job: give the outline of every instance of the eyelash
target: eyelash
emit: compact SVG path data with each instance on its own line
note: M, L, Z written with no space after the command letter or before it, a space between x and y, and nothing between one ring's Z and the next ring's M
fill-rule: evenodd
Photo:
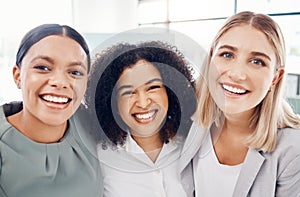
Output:
M252 59L251 62L257 65L266 66L266 64L263 60L259 59ZM260 62L258 64L254 62Z
M255 58L257 59L251 59L250 62L257 65L266 66L266 64L263 60L259 59ZM233 58L233 54L229 52L223 52L218 56L223 57L227 59ZM260 63L257 63L258 62Z
M39 66L34 66L34 68L43 72L48 72L52 70L48 67L43 65L37 65ZM72 71L67 72L73 76L77 77L84 76L84 73L80 71L76 70L72 70Z
M33 67L38 70L45 71L50 71L52 70L48 67L43 65L40 65Z
M233 55L231 53L227 52L222 52L220 55L220 56L225 58L228 59L233 57ZM229 56L231 57L228 57Z
M121 94L121 96L123 96L135 94L135 92L133 91L127 91Z
M69 72L69 73L75 76L84 76L84 73L80 71L76 70L72 71Z
M150 86L147 90L148 93L149 91L161 88L161 86L159 85L152 85L154 86ZM121 96L132 95L136 93L135 91L125 91L127 92L123 92L121 95Z
M148 89L148 91L161 88L161 86L159 85L152 85L154 86L150 86Z

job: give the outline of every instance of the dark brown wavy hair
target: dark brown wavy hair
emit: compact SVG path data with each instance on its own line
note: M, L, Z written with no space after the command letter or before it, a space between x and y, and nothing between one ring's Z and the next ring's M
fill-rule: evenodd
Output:
M166 120L160 131L161 140L165 143L168 143L170 138L174 137L179 130L184 135L186 135L191 124L190 116L193 114L196 108L196 102L195 87L193 75L193 68L185 59L182 53L175 47L160 41L150 41L137 44L121 43L115 45L97 54L95 60L92 65L86 96L86 101L90 110L94 110L101 128L110 141L115 145L123 145L127 136L126 125L117 114L117 103L114 91L115 86L120 76L125 69L133 65L140 60L144 60L151 63L157 68L161 75L167 92L169 105Z

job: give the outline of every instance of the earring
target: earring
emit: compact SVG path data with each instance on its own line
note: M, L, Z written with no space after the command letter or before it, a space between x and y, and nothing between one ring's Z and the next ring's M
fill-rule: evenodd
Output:
M17 88L20 89L21 89L20 81L18 81L17 84Z
M275 85L273 82L272 85L270 87L268 92L270 92L274 89L273 88Z

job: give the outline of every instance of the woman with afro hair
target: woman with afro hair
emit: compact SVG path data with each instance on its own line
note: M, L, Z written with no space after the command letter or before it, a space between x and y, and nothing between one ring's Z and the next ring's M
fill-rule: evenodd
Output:
M177 48L161 41L149 41L136 44L122 43L116 44L97 54L92 67L86 98L90 113L94 113L97 118L95 122L99 126L92 129L103 134L97 150L104 181L104 196L150 196L187 196L185 187L181 182L178 172L178 161L183 143L191 125L191 117L195 111L196 103L195 90L192 67Z

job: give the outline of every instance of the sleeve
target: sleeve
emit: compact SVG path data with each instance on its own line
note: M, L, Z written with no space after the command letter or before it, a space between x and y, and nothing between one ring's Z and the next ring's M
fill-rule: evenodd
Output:
M277 179L276 196L280 197L284 197L288 196L293 197L299 197L300 195L300 155L297 155L286 167L282 172Z
M7 196L4 191L2 187L1 180L0 183L0 196L3 197ZM1 150L1 148L0 151L0 176L1 178L2 164Z
M0 187L0 196L2 197L6 197L7 196L3 190L1 186Z

